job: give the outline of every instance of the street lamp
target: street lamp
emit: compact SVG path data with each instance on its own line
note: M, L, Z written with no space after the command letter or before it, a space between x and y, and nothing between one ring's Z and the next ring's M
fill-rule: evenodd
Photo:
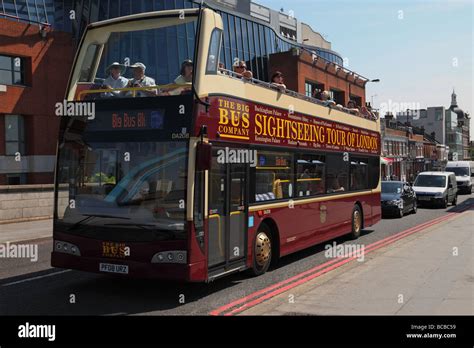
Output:
M372 95L371 98L371 106L374 107L374 98L379 96L376 94L374 95Z

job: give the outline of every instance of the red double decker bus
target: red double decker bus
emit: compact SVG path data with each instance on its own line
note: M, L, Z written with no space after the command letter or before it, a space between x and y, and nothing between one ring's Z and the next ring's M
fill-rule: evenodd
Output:
M62 118L56 172L53 266L108 274L205 282L227 274L249 269L256 275L266 272L271 263L286 255L346 234L358 237L363 229L380 220L380 122L326 106L317 100L256 80L248 79L219 67L224 31L221 16L211 9L189 9L140 14L93 24L89 26L81 42L74 65L64 107L73 111ZM161 40L163 49L168 49L165 32L183 26L194 27L196 37L194 49L192 81L175 80L167 84L156 84L152 78L145 79L143 64L124 64L124 69L133 70L134 80L141 84L129 83L119 88L108 85L104 70L116 46L139 36ZM123 62L123 57L115 57L114 62Z

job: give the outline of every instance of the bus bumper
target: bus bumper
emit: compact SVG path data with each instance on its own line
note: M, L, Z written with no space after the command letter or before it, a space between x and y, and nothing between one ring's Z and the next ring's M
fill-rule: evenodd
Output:
M124 260L97 258L92 257L76 256L53 251L51 254L51 263L52 267L77 270L86 272L130 278L153 279L158 279L179 281L198 282L206 281L202 276L200 271L205 265L200 263L196 264L156 264ZM123 266L127 266L127 273L115 273L101 271L101 264Z

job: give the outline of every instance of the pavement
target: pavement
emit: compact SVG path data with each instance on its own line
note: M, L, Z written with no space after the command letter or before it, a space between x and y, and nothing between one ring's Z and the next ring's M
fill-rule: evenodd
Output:
M319 277L310 280L240 313L242 315L474 315L474 264L473 260L474 210L469 210L448 220L422 230L393 243L366 254L363 262L354 260Z
M52 237L53 223L53 219L48 219L46 220L41 220L25 222L6 224L0 224L0 243L13 242L17 242L41 239L48 238Z

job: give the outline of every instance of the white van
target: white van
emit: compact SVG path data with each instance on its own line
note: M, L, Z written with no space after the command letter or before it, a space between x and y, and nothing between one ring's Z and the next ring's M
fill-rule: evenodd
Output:
M448 162L446 168L445 172L452 172L456 175L456 179L459 192L471 194L474 180L474 162L464 161L458 161L454 162Z
M418 206L425 204L440 205L445 208L451 203L457 206L457 186L455 173L450 172L421 172L417 177L412 188L416 193Z

